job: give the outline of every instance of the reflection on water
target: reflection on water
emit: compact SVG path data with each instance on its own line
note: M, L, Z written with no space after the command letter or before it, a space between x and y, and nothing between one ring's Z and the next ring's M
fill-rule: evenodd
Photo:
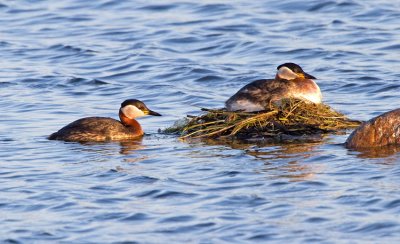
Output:
M133 163L140 162L146 159L150 159L150 156L141 155L136 152L144 149L145 151L146 147L143 143L143 137L132 140L121 141L101 142L79 142L74 144L80 144L84 146L79 149L83 152L89 152L94 153L105 156L115 155L117 152L123 156L127 156L122 160L127 163ZM118 168L122 169L119 165Z
M119 149L119 153L123 155L125 155L134 154L136 150L141 150L146 148L143 144L143 137L132 140L115 141L95 142L66 142L60 141L57 143L62 143L76 145L82 145L82 147L76 147L78 150L78 148L84 152L86 151L89 152L95 152L103 155L107 155L114 154L116 149L120 148Z
M216 145L227 146L233 149L239 149L248 155L259 161L263 162L264 166L261 171L268 174L272 171L276 174L275 177L287 178L293 180L311 180L316 172L322 170L321 166L315 164L309 165L303 163L303 161L317 155L318 146L328 142L326 140L327 135L320 135L316 137L297 138L294 142L287 141L283 143L272 142L268 140L247 141L231 139L232 140L226 139L222 140L216 139L203 139L200 141L207 145Z
M264 160L265 167L263 170L264 172L269 173L272 171L279 172L276 176L277 177L287 178L291 180L299 181L304 180L312 180L315 174L322 170L321 167L316 164L309 165L303 163L305 159L315 156L318 146L322 144L322 142L317 143L295 143L276 145L273 150L265 150L265 147L251 150L246 150L248 154L253 156L260 160Z
M364 158L382 158L382 159L386 158L390 158L392 159L386 159L382 161L393 160L395 161L393 162L397 162L398 159L395 157L392 158L390 156L394 156L400 152L400 147L397 145L387 145L389 146L379 147L368 148L362 149L358 149L358 150L354 152L357 156L357 157ZM353 150L348 150L351 151Z
M145 149L145 146L142 144L143 138L141 138L131 141L124 141L119 143L120 147L121 147L120 152L121 154L126 155L132 154L135 153L136 150L141 150Z

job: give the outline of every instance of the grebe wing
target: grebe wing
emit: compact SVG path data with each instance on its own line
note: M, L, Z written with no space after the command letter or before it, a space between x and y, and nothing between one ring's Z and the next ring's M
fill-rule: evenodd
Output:
M86 132L90 131L95 132L104 133L111 130L119 130L123 127L124 127L120 122L116 120L111 118L99 117L89 117L85 118L79 119L67 125L58 131L58 133L61 133L69 131L80 132L78 131Z
M272 96L280 94L285 91L286 87L287 89L287 84L283 81L279 81L268 79L263 79L261 80L257 80L250 83L246 85L237 92L234 96L237 96L244 97L251 100L260 100L264 101L269 100Z

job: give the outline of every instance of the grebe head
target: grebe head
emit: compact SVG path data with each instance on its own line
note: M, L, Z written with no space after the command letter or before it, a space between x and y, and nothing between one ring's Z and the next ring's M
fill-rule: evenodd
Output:
M277 75L278 78L288 80L292 80L297 78L306 79L316 79L315 77L303 71L301 67L298 65L294 63L285 63L278 66L277 69L278 70Z
M128 99L121 103L120 114L119 112L121 121L123 124L126 119L134 119L138 117L144 116L147 115L160 116L162 115L147 108L147 107L144 103L136 99Z

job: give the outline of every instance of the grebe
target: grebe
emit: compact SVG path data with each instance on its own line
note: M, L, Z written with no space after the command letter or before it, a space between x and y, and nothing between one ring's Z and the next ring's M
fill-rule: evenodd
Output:
M294 98L309 101L317 104L322 102L322 96L319 86L311 79L316 79L315 77L304 72L300 66L294 63L284 63L277 67L277 73L274 79L265 79L253 81L242 88L235 94L227 100L225 104L228 111L235 111L240 110L250 112L265 110L273 102L279 101L284 98Z
M385 146L392 145L400 146L400 108L382 114L364 123L351 133L347 140L345 144L347 148L354 149L362 149L376 147L381 147Z
M100 141L119 140L132 139L141 137L144 133L139 123L134 119L146 115L161 116L160 114L149 109L146 106L143 102L135 99L129 99L121 103L121 107L119 110L119 115L120 121L111 118L101 117L89 117L80 119L73 122L60 129L60 130L50 135L48 139L53 140L75 141L79 142Z

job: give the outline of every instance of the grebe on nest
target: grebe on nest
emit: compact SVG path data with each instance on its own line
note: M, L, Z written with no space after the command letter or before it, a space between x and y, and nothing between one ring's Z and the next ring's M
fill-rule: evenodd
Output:
M135 119L135 118L147 115L161 116L160 114L149 109L146 106L143 102L135 99L130 99L123 102L119 111L119 115L120 121L111 118L101 117L88 117L77 120L67 125L49 136L49 140L54 140L75 141L80 142L99 141L122 140L140 138L144 133L139 123Z
M277 73L274 79L265 79L253 81L242 88L235 94L227 100L225 104L228 111L237 111L239 110L249 112L259 111L264 110L274 102L276 102L284 98L293 98L307 101L318 104L322 102L322 96L319 86L311 79L316 79L315 77L303 71L301 67L294 63L285 63L277 67Z

